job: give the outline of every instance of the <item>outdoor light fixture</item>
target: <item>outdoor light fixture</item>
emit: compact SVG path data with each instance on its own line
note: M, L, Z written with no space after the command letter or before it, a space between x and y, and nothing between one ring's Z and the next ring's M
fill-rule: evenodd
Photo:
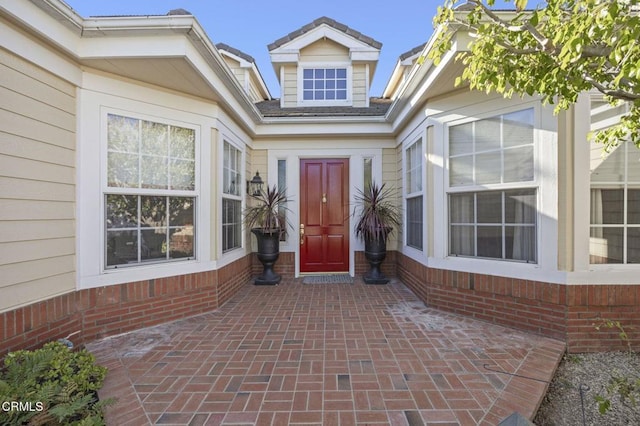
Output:
M257 170L255 176L250 180L252 181L247 181L247 194L256 197L254 196L259 196L262 190L263 182L263 181L260 176L258 171Z

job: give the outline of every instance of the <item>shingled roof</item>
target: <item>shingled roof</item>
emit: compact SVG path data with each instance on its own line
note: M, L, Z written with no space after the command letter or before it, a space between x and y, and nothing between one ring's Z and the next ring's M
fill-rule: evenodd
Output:
M332 117L355 116L367 117L384 116L391 104L391 100L379 98L370 98L369 107L333 106L309 107L293 107L281 108L279 99L270 100L257 103L256 106L264 117Z
M268 50L270 51L275 49L314 29L324 24L343 32L352 37L377 49L381 49L382 45L383 44L366 35L332 19L325 16L317 19L310 23L296 30L268 45Z
M253 57L243 52L224 43L218 43L215 45L218 50L224 50L247 61L251 63L255 63L255 61Z
M399 60L402 61L415 55L416 54L421 52L424 48L426 44L426 42L418 46L417 46L410 50L404 53L399 56Z

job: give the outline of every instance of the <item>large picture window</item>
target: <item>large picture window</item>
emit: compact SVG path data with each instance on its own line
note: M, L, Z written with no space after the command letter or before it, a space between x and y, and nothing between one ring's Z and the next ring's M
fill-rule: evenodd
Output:
M621 264L640 263L640 150L631 143L623 143L617 147L610 153L603 155L601 146L593 144L591 160L590 233L590 264Z
M242 246L241 234L242 236L241 209L242 205L241 196L241 166L242 156L240 151L228 142L225 141L223 151L223 187L222 210L222 249L224 253Z
M422 251L423 245L423 205L422 182L423 171L422 166L422 139L420 139L405 150L405 160L406 164L405 168L406 198L406 215L405 219L406 227L406 245Z
M107 114L107 156L105 204L105 255L107 268L180 259L191 259L195 257L195 249L196 159L195 130L191 129L129 117Z
M302 72L303 96L303 100L308 101L328 101L339 100L344 101L348 99L347 78L347 68L305 68Z
M534 186L534 155L533 108L449 127L449 190L448 201L449 223L449 255L460 256L532 262L537 262L537 190Z

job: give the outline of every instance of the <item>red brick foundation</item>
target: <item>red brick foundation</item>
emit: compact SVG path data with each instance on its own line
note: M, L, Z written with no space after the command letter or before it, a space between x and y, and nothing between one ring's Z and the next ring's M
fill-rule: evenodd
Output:
M397 254L397 265L398 277L428 305L493 323L510 327L565 341L569 352L593 352L609 350L628 350L627 341L620 339L618 327L596 329L594 325L604 319L619 321L629 338L632 348L640 350L640 285L565 285L429 268L401 254Z
M19 349L31 349L39 347L45 343L80 331L70 339L77 344L86 343L97 339L210 311L222 305L244 285L248 283L251 276L251 256L247 256L218 270L89 289L77 291L0 314L0 355Z
M385 274L399 278L428 305L494 323L565 341L570 353L628 349L627 342L620 339L618 327L596 329L594 325L603 319L620 322L634 350L640 350L640 285L565 285L429 268L395 251L389 251L381 269ZM80 331L71 340L78 344L86 343L97 339L202 313L218 308L263 269L254 253L218 270L77 291L0 314L0 356L14 350L36 348L47 342ZM282 252L274 270L285 276L293 276L295 269L294 253ZM355 252L355 270L358 277L369 268L362 252Z

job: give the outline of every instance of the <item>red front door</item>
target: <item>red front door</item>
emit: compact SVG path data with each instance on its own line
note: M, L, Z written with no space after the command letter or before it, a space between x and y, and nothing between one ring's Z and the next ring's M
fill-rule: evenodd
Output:
M317 272L349 272L349 159L306 159L300 162L300 273Z

